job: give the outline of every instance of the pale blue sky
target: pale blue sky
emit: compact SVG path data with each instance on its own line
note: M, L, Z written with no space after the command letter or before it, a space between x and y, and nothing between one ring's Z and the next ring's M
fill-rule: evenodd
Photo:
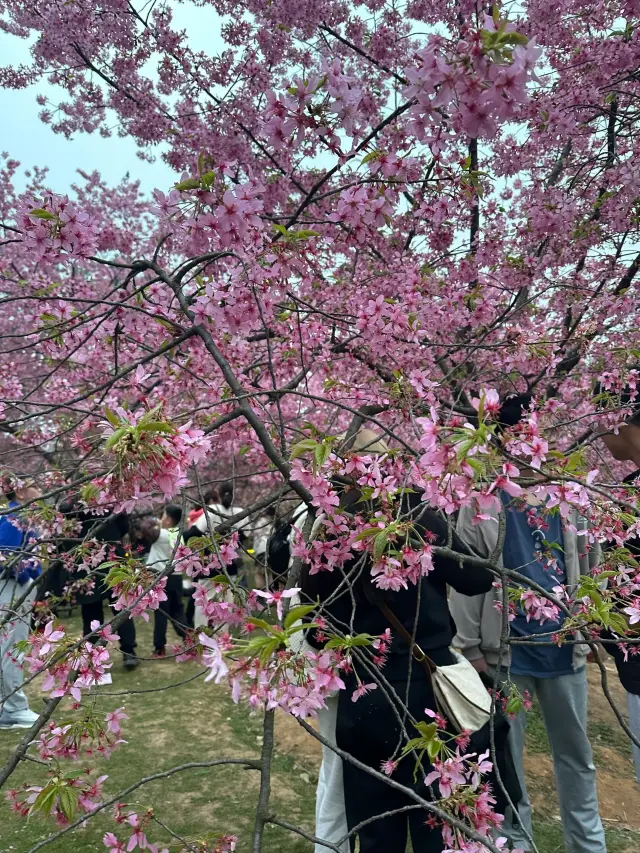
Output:
M132 140L115 136L106 139L96 134L78 134L70 140L54 132L38 118L40 108L36 102L36 94L46 93L54 100L60 100L60 90L43 82L22 90L0 90L0 114L2 118L0 134L0 151L6 151L21 163L23 170L35 166L49 166L49 186L57 192L66 192L78 178L76 170L92 171L97 168L108 183L117 183L127 173L139 179L143 190L150 191L155 187L165 188L175 181L175 175L159 157L151 164L141 160L136 155L136 145ZM191 46L209 53L218 52L222 44L220 33L221 20L211 7L196 7L190 4L173 4L176 28L187 28ZM29 61L29 42L0 32L0 65L17 65ZM17 186L25 186L21 176Z

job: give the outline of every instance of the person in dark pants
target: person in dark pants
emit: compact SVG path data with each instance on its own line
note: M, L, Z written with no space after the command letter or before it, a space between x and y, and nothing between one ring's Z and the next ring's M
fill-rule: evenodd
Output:
M143 543L150 547L146 560L147 567L158 574L164 571L172 556L178 542L180 521L182 517L182 510L178 505L167 504L159 524L155 519L145 521L141 526L139 535ZM183 605L183 596L182 575L172 571L167 577L165 592L167 597L154 612L154 658L164 658L167 634L167 622L170 620L177 635L183 640L187 633L187 623Z
M347 688L339 694L336 730L336 745L367 766L379 771L383 762L398 758L404 738L399 719L404 716L402 706L406 701L409 712L417 720L425 720L425 708L437 709L431 682L424 669L415 659L418 645L438 667L457 662L449 648L455 632L447 601L447 583L464 594L474 595L491 590L493 576L483 568L464 565L453 559L438 555L433 558L434 567L421 581L397 592L389 592L376 588L372 582L370 558L352 560L344 569L310 574L307 568L303 571L302 591L305 598L328 603L320 610L331 626L354 635L362 633L378 636L390 628L393 636L383 674L399 698L399 706L382 684L358 697L359 684L355 670L343 676ZM441 853L444 846L441 829L430 825L425 811L418 810L372 820L377 815L409 806L412 800L344 759L343 772L347 824L350 830L364 821L371 821L357 831L361 853L405 853L409 833L415 851L422 853ZM416 534L441 545L447 542L447 525L441 517L428 509L417 494L413 493L402 499L403 518L412 518ZM410 755L399 762L391 778L410 788L429 801L435 796L422 782L432 767L425 761L414 777L415 761ZM353 489L342 496L341 505L346 513L361 512L362 506L358 489ZM390 611L413 639L413 649L394 628L386 614ZM454 535L453 548L463 553L469 553ZM310 643L316 644L311 630L307 636ZM415 734L407 722L410 737ZM375 681L367 673L366 681Z
M615 460L632 463L637 468L624 478L623 484L629 488L640 488L640 398L627 386L620 396L620 404L631 407L632 411L620 428L615 432L599 431L601 439ZM606 630L601 635L603 639L610 640L604 646L607 652L614 658L620 681L626 691L629 720L629 726L635 737L640 740L640 648L637 643L621 645L612 641L618 640L623 644L627 635L621 636L610 630ZM625 542L625 546L636 561L640 561L640 537L635 537ZM636 780L640 785L640 747L632 743ZM625 614L625 608L633 602L627 598L620 598L619 607L621 614ZM638 634L633 632L639 625L629 625L629 636L633 639L638 640ZM615 543L608 543L605 547L605 551L611 551ZM602 388L596 387L596 394L602 394Z
M79 538L84 541L96 540L100 543L108 543L112 545L113 557L124 557L127 552L123 541L129 532L129 518L124 513L107 516L96 516L81 509L75 501L66 501L59 507L62 513L80 522L81 528ZM111 603L111 593L105 583L106 571L99 568L93 576L93 588L77 594L76 599L81 609L84 636L92 635L91 623L96 620L102 625L105 619L104 607L105 600ZM135 652L136 644L135 623L129 616L117 629L120 640L120 648L123 654L123 664L126 669L134 669L139 662ZM61 550L70 551L78 543L63 543ZM87 573L79 572L74 574L73 580L81 579ZM112 609L109 618L118 613Z

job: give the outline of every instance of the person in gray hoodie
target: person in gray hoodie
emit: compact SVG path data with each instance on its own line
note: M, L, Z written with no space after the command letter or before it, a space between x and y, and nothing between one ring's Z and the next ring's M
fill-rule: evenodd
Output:
M564 620L563 613L543 621L529 618L519 605L509 627L511 643L501 644L503 622L501 613L502 591L495 588L488 593L470 597L451 591L450 608L457 630L453 643L479 671L494 675L499 667L499 683L512 682L522 695L526 692L538 699L553 755L554 769L566 848L571 853L606 853L605 836L598 809L595 766L587 731L587 682L585 665L590 648L581 643L550 644L551 635L560 629ZM458 536L478 555L487 558L496 552L501 515L505 526L504 544L498 563L524 577L517 582L526 588L527 579L551 592L562 583L570 591L576 587L581 575L588 575L599 559L599 547L588 542L585 519L573 512L565 519L536 505L534 500L514 498L502 491L500 508L491 512L492 518L475 523L476 510L473 506L460 509L457 525ZM517 815L507 814L503 829L513 845L531 851L532 809L525 782L523 756L527 715L523 709L512 722L510 737L512 753L523 793ZM517 425L532 399L522 395L507 401L498 417L502 428Z

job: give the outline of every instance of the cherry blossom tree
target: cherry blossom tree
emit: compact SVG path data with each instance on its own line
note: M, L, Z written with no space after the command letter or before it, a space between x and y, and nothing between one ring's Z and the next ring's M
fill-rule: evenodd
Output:
M174 565L194 579L209 625L187 643L180 657L202 659L215 682L228 681L236 700L264 713L264 743L260 759L220 759L256 770L262 777L251 849L258 853L268 821L274 712L279 708L306 722L342 684L341 673L368 653L381 666L389 637L367 638L363 652L318 613L314 625L332 640L322 653L295 651L296 621L308 612L287 609L304 561L313 572L338 570L359 553L369 557L376 586L397 591L428 574L441 547L413 539L397 513L402 491L414 488L449 521L466 505L481 519L505 491L531 494L565 517L575 508L591 522L591 541L612 540L606 561L608 592L588 578L578 591L526 590L494 560L475 560L494 571L508 609L518 603L539 622L565 612L568 641L578 627L593 643L604 626L628 633L617 607L622 597L631 623L640 619L638 567L623 546L639 533L634 489L619 486L623 471L601 455L596 433L622 425L640 377L635 282L640 270L636 125L640 60L640 3L572 0L489 5L475 0L347 3L336 0L201 3L219 15L222 49L203 53L173 22L172 5L53 0L45 5L9 0L1 4L3 32L31 41L29 64L0 70L2 86L23 89L45 77L60 99L38 97L41 119L61 134L95 133L133 137L143 160L161 156L175 172L175 182L146 198L134 179L109 188L95 171L71 189L49 186L44 155L23 193L14 189L19 164L5 155L1 171L2 286L0 402L3 466L19 477L36 476L45 498L23 508L42 535L37 550L45 568L55 561L59 540L78 534L55 506L68 493L97 513L143 511L167 499L201 498L205 484L231 476L247 507L237 522L283 502L305 503L310 511L284 591L245 592L227 571L242 549L237 533L212 528L202 540L176 546ZM49 764L78 756L78 734L55 722L60 702L82 703L111 666L109 651L122 618L152 612L164 595L165 574L152 577L134 556L111 564L109 578L120 614L88 638L75 638L55 619L28 641L27 678L41 677L47 707L0 774L3 785L29 753ZM488 763L465 764L434 729L441 800L418 803L441 824L448 850L501 850L480 778ZM108 780L98 770L71 782L50 776L12 795L16 810L54 815L64 834L128 794L102 791ZM152 845L145 815L120 810L104 845L112 851ZM496 414L509 393L532 393L532 407L518 427L497 442ZM116 708L94 726L91 748L106 754L120 746L123 710ZM79 541L66 561L90 576L109 559L104 545ZM391 450L381 458L343 449L364 424L384 437ZM357 485L376 510L346 517L340 510L337 482ZM233 850L236 841L226 836L212 850ZM275 622L264 619L264 605L273 606Z

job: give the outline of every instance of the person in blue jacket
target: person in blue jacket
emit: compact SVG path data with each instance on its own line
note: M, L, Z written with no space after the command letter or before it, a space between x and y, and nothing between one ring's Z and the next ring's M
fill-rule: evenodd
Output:
M34 486L19 487L6 478L1 485L10 511L0 515L0 625L0 718L0 730L19 728L30 728L38 718L38 714L30 710L27 698L22 689L23 680L22 655L14 649L18 643L27 639L29 633L31 609L36 592L35 581L41 573L41 567L36 557L30 554L37 538L36 533L25 526L20 509L22 504L36 499L41 495Z

